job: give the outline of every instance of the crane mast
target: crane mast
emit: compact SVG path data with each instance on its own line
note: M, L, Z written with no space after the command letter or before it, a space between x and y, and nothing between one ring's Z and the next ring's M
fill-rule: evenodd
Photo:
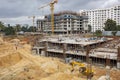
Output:
M48 4L45 5L39 8L40 9L41 9L48 6L49 5L50 6L51 14L51 24L52 34L54 34L54 4L58 2L58 0L54 0Z
M51 24L52 30L52 34L54 34L54 4L50 4L51 10Z

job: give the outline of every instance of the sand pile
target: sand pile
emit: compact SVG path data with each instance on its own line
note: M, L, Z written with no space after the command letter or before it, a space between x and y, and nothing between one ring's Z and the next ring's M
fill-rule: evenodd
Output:
M17 46L19 45L20 41L19 39L13 39L11 40L10 41L10 42Z
M31 50L31 46L28 44L24 44L23 48L24 46L24 50L25 49L30 51Z
M72 74L59 72L59 73L54 74L46 78L40 79L41 80L86 80L84 79L83 79L77 76L75 76Z
M95 73L94 77L92 77L96 80L100 78L101 76L105 76L106 74L106 70L107 69L103 68L94 67ZM118 70L112 70L111 68L110 72L110 76L111 80L119 80L120 79L120 75L119 77L120 74L120 71Z
M47 62L41 65L41 68L47 73L53 73L57 72L58 68L58 66L54 61L51 61Z
M3 44L4 43L3 38L0 37L0 44Z
M19 53L19 51L18 53L15 49L15 46L13 44L6 42L2 45L0 45L0 67L8 67L15 64L19 62L22 58Z
M20 40L18 39L13 39L9 42L20 42Z
M12 53L14 54L10 54L3 56L0 57L0 67L8 67L15 64L19 62L22 58L19 54L20 53Z

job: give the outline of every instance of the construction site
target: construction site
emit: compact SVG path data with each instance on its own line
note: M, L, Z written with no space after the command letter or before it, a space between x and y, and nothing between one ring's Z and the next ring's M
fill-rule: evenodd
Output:
M46 21L47 21L45 25L45 20L41 20L36 23L40 26L38 28L40 32L35 32L34 30L35 16L28 17L33 19L33 32L29 32L25 34L12 36L0 35L0 80L120 80L120 37L101 36L97 37L90 33L87 34L88 30L88 20L87 22L88 17L84 16L84 14L82 14L82 16L77 13L67 11L54 14L54 5L58 3L58 0L52 0L51 2L39 8L40 9L42 9L50 5L51 15L45 15Z
M33 47L32 47L34 40L31 40L31 38L22 37L16 39L0 38L0 80L86 80L88 79L87 74L83 74L79 69L81 68L83 71L82 67L86 67L86 69L89 68L89 64L91 65L91 69L93 74L91 80L106 80L105 77L109 75L110 80L119 80L120 76L119 78L120 73L119 68L116 67L116 59L116 55L114 55L115 57L109 57L108 62L109 64L109 58L112 62L113 61L112 65L113 64L110 68L110 70L105 68L107 67L105 66L100 65L100 61L104 64L105 63L101 57L102 60L100 60L96 56L96 60L94 60L94 58L91 59L93 60L89 63L87 63L85 56L86 55L83 49L83 53L81 53L80 48L78 52L77 49L78 51L77 44L75 50L70 46L75 46L68 43L76 44L76 42L74 41L67 41L67 42L63 40L59 37L59 39L55 37L53 37L57 39L49 39L46 37L43 39L43 37L38 40L40 42L36 42L39 43ZM44 46L44 45L43 41L46 41L46 38L49 40L49 48L43 50ZM62 42L63 42L69 45L65 51L62 46ZM83 46L85 46L89 44L96 44L99 42L93 42L89 43L87 42L85 42L80 44L84 44ZM110 50L112 49L108 50L107 49L106 53L110 54L110 52L113 54L115 54L110 51L112 51L116 53L118 52L115 50ZM120 41L117 39L116 41L110 38L109 37L110 42L113 41L114 43L115 44ZM102 40L107 40L105 39L101 40L99 39L100 44L107 43ZM93 49L93 50L96 51L98 50L100 53L101 48ZM70 56L72 58L72 62L73 63L69 62L70 58L69 60ZM78 45L79 45L79 40L76 40ZM109 47L114 47L112 43ZM89 55L91 57L94 57L91 55L94 54L90 52L91 56ZM70 52L68 49L68 48L72 48ZM39 50L39 52L36 51L37 47ZM109 42L107 41L108 43L103 46L105 47ZM46 50L46 53L44 53L44 50ZM95 52L95 55L99 54ZM114 61L115 59L115 64L114 62L113 59ZM97 46L99 45L94 45ZM98 65L93 65L96 64ZM42 44L41 42L42 40ZM74 71L73 69L74 67Z

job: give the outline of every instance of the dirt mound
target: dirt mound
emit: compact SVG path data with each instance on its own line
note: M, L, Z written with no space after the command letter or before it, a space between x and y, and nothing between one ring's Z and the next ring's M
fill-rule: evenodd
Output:
M41 68L47 73L53 73L57 72L58 68L57 70L58 66L55 62L51 61L50 61L48 62L47 62L41 65Z
M18 39L12 39L11 42L20 42L20 40Z
M18 39L13 39L11 40L9 41L17 46L20 42L20 40Z
M4 44L2 43L4 42L2 38L0 36L0 44Z
M72 75L74 74L64 73L59 72L59 73L54 74L46 78L40 79L41 80L86 80L81 78L80 78L77 76Z
M0 68L3 67L8 67L15 64L19 62L22 58L19 54L20 53L15 53L6 55L0 57Z

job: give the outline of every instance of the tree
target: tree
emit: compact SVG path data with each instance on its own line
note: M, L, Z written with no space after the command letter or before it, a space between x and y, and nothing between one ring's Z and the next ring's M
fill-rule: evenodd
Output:
M16 24L15 28L16 32L22 31L21 30L21 25L17 24Z
M88 25L88 32L91 32L92 28L91 25Z
M116 21L114 21L110 19L108 19L105 23L105 25L104 30L107 31L116 31L117 30Z
M28 32L36 32L37 30L37 28L32 26L31 25L28 29Z
M28 27L22 26L21 31L27 32L28 31Z
M3 32L5 28L4 23L3 24L0 20L0 31L2 31Z
M6 27L4 31L5 35L15 35L15 29L14 28L10 26L11 27Z
M102 31L100 30L96 30L95 35L98 36L102 36Z
M113 31L112 34L114 36L116 36L117 31Z
M120 31L120 25L117 25L117 31Z

